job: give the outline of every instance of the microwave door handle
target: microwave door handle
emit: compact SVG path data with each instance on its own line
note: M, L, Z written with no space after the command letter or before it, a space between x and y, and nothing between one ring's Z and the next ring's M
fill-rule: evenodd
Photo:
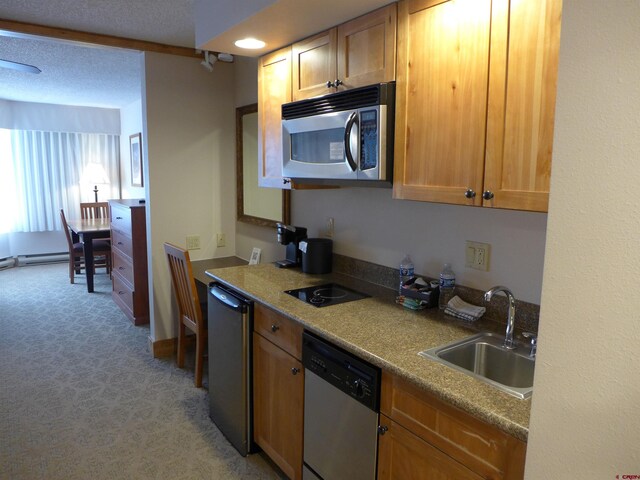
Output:
M353 127L356 123L358 118L358 112L352 112L349 117L346 123L345 127L344 142L346 158L349 165L353 172L357 170L357 164L354 159L353 155L351 151L351 136Z

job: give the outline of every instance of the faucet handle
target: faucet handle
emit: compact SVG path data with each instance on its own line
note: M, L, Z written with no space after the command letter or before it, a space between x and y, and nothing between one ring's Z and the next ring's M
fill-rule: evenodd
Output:
M537 344L537 334L530 332L523 332L522 335L526 338L530 340L530 344L531 348L530 357L534 357L536 356Z

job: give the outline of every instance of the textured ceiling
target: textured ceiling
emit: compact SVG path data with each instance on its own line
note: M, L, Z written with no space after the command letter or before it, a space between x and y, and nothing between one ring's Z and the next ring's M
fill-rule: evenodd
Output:
M0 36L0 58L38 66L43 72L39 74L26 73L0 67L0 98L18 101L117 108L127 105L140 98L141 79L140 52L121 49L113 49L79 46L73 44L31 39L22 39Z
M0 4L0 18L63 28L157 42L172 45L191 47L195 46L193 0L8 0L3 0Z
M0 98L19 101L118 108L127 105L140 98L140 53L128 50L86 46L56 41L8 37L0 34L0 58L38 66L42 70L41 74L29 74L0 67ZM4 19L117 36L193 48L195 42L193 8L193 0L12 0L0 2L0 18Z

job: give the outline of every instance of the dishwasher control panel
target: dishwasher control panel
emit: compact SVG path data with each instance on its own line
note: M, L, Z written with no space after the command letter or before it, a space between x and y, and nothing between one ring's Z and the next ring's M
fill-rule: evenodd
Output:
M303 347L302 352L304 368L311 371L332 385L374 411L379 411L379 403L380 369L366 362L346 351L305 330L303 334Z

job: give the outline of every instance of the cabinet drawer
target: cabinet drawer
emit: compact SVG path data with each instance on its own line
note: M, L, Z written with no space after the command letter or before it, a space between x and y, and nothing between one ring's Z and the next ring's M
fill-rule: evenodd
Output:
M273 343L277 345L297 359L301 359L302 337L303 327L299 324L268 308L260 304L256 304L255 308L254 329Z
M132 223L131 216L131 209L126 207L115 204L110 204L111 210L111 227L130 234L131 230Z
M132 317L134 312L133 297L133 289L117 274L112 275L113 290L112 294L115 301L122 307L129 311L125 312Z
M130 285L134 285L134 272L132 263L123 255L117 250L113 248L112 253L112 261L113 263L112 268L114 273L116 273L126 280Z
M387 372L382 374L381 412L429 443L485 478L500 479L518 479L524 476L525 443L478 419L440 400L405 381Z
M112 229L111 235L112 237L112 248L119 250L123 254L129 259L133 259L133 246L132 239L121 231L120 230Z

